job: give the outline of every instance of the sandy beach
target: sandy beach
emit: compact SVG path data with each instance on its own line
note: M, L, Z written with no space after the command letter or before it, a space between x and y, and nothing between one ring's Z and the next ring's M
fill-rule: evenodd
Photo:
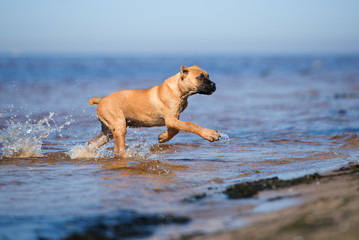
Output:
M277 211L264 214L253 215L249 218L250 224L246 227L235 230L217 233L212 235L197 236L192 238L198 240L203 239L207 240L214 239L289 239L297 240L310 239L346 239L351 240L358 239L359 233L359 164L350 164L337 170L319 175L318 179L314 180L309 184L305 183L276 190L270 190L271 193L275 192L278 199L291 193L290 196L298 196L301 202L297 205ZM261 194L268 194L268 190L258 193Z

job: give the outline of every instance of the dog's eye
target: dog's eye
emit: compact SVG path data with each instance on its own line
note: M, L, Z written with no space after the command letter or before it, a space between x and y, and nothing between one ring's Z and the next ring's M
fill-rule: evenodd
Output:
M197 77L198 80L203 81L207 78L202 74L201 75Z

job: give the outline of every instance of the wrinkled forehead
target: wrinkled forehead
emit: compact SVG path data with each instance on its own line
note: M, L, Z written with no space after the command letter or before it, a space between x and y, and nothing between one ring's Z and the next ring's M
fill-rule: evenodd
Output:
M195 76L195 78L200 76L202 75L207 78L209 78L209 76L207 72L197 67L191 67L187 68L189 69L189 74L191 74L194 78Z

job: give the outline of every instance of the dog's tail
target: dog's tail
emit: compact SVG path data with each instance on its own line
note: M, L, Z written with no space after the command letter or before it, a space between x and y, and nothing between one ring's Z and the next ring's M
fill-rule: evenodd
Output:
M91 105L94 104L98 104L102 99L104 97L93 97L89 100L89 104Z

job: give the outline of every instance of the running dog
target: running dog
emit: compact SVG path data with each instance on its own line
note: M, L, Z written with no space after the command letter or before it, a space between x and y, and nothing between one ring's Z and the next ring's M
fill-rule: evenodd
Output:
M210 80L208 74L197 66L187 67L181 65L181 71L175 75L165 80L163 84L146 89L138 89L119 91L111 94L105 97L92 97L89 101L89 105L98 104L97 109L97 116L102 125L102 129L100 134L88 142L88 147L94 151L114 138L115 146L114 153L115 157L126 158L128 157L125 150L125 143L126 127L143 127L166 126L167 130L158 136L158 141L162 143L170 140L181 130L194 133L211 142L219 140L220 136L218 132L214 130L204 128L191 122L185 122L179 120L180 113L184 111L188 104L187 100L189 96L199 93L200 94L211 95L216 89L215 83Z

